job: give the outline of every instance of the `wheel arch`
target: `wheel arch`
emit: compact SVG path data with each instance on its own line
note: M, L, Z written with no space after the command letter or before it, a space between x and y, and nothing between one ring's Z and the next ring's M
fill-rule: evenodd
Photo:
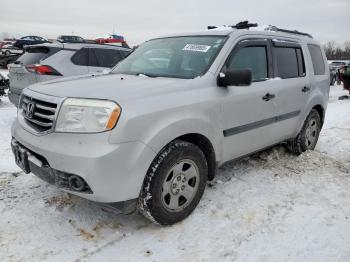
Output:
M177 137L175 140L177 139L192 143L193 144L200 148L201 150L204 154L205 155L208 167L208 180L212 180L215 176L217 166L215 150L212 144L208 138L201 134L195 133L190 133Z
M325 115L325 110L321 104L318 104L314 106L313 105L312 109L316 110L320 116L321 120L321 127L323 126Z
M193 144L197 146L204 154L206 158L208 166L208 179L211 180L214 178L216 171L217 166L217 162L220 156L219 145L218 138L211 132L207 132L207 133L190 130L173 136L169 136L169 134L166 130L170 127L168 127L158 134L152 140L147 143L154 151L158 153L155 159L163 149L169 144L175 140L182 140ZM171 130L174 130L174 126L172 126ZM205 130L204 128L200 130Z

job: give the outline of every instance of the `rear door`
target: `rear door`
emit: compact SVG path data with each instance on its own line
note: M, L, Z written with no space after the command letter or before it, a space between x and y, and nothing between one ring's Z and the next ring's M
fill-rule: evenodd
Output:
M298 43L276 39L272 41L272 50L274 65L275 78L268 83L276 90L276 96L275 103L277 110L277 115L275 116L281 120L276 123L276 128L274 132L277 139L281 141L290 138L295 135L296 130L302 113L305 109L311 90L311 82L306 70L310 70L306 66L304 57L306 53L305 47Z
M122 50L115 49L93 48L89 48L90 52L89 69L89 73L99 72L103 72L103 70L108 68L109 69L113 67L118 63L125 58L125 56Z

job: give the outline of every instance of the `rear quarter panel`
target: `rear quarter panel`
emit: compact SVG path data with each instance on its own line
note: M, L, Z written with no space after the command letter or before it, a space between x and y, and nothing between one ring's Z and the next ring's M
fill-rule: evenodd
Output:
M302 113L300 120L298 124L297 134L301 129L303 125L306 118L312 109L317 105L321 105L324 111L323 118L325 115L329 99L330 83L330 73L328 64L326 56L324 50L321 48L325 69L325 75L315 75L314 72L311 56L308 48L305 48L306 51L305 56L307 56L306 63L308 63L308 67L310 72L310 82L311 92L305 107L305 109ZM321 46L319 43L315 42L311 43L316 45Z

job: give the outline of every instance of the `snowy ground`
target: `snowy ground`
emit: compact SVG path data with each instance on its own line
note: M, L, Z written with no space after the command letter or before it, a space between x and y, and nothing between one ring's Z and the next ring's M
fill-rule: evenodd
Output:
M306 153L298 157L288 154L282 145L235 163L230 163L220 170L215 180L208 185L203 198L196 210L188 219L171 227L160 227L152 224L137 214L128 216L116 214L94 203L63 193L32 175L25 175L15 166L10 147L10 126L16 115L16 111L6 98L0 103L0 261L245 261L350 261L350 110L349 101L338 101L337 97L346 93L339 87L332 87L331 98L324 127L316 151Z

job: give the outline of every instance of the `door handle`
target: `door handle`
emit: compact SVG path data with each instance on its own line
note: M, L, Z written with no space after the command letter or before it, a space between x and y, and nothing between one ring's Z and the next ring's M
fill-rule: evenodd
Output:
M268 101L275 98L275 95L274 94L266 93L268 94L264 94L266 95L261 98L265 101Z
M304 86L302 90L301 91L305 93L310 91L312 89L310 87Z

